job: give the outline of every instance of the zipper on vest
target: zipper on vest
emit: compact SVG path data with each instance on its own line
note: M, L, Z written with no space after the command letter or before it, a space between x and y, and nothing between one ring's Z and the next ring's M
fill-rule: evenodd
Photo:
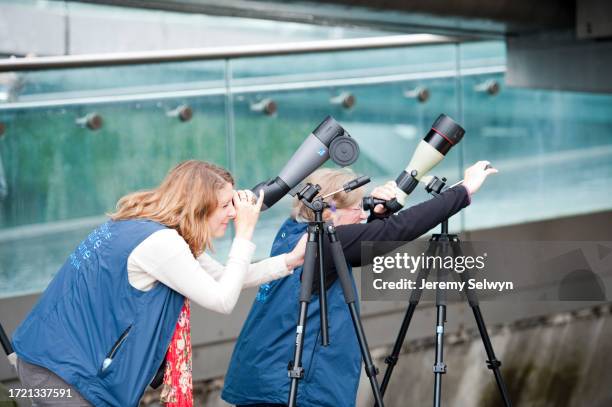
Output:
M103 362L101 370L103 373L112 363L115 355L119 348L128 336L129 332L133 326L131 324L121 335L115 343L107 355Z

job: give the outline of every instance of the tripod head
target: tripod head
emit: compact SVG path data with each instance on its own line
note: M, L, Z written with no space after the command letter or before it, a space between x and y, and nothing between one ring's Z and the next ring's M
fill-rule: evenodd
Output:
M449 188L446 185L447 180L445 177L439 178L434 175L428 183L425 188L426 192L427 192L435 197L440 194ZM441 222L441 233L438 235L434 235L434 239L436 236L441 237L448 237L448 218L447 218Z
M347 193L360 187L370 182L370 178L366 176L362 176L350 181L337 190L329 193L321 197L317 197L321 189L320 185L308 183L295 193L296 197L301 200L304 205L315 212L315 214L320 213L326 208L330 207L329 203L324 201L324 199L343 191Z
M384 205L386 209L394 213L403 208L403 206L397 206L397 199L387 200L381 199L370 196L363 197L363 206L364 210L373 210L377 204ZM435 196L447 189L446 184L446 177L439 178L435 176L429 176L429 182L426 184L425 191ZM416 170L413 170L411 177L416 180ZM425 180L424 176L421 180Z
M433 195L438 195L442 192L448 189L460 184L464 182L463 179L454 184L449 187L446 187L446 183L447 179L443 177L440 179L435 176L431 176L431 178L427 184L425 188L427 192ZM485 170L493 168L491 164L487 164L484 168Z
M444 176L441 179L434 175L428 183L425 188L426 192L427 192L435 196L449 188L446 185L447 180Z
M316 213L321 211L330 206L320 197L316 198L319 193L321 189L320 185L308 183L300 189L295 195L299 199L301 200L304 205Z

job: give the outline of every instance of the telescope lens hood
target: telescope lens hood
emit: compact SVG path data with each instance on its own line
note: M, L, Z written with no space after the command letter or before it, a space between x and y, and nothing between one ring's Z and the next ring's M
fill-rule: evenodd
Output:
M431 129L423 140L444 155L455 145L461 140L465 132L465 130L450 118L444 114L441 114L433 124Z
M442 113L436 120L432 126L432 130L446 138L453 146L460 142L465 133L464 129L452 119L448 116Z
M333 140L329 148L330 156L337 165L344 167L353 164L358 159L360 151L359 147L356 141L350 137L346 136L339 136Z

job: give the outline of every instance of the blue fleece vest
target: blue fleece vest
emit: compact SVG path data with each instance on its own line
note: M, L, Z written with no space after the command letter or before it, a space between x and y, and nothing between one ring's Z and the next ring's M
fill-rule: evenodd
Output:
M302 269L298 268L291 275L261 286L235 346L225 381L222 398L232 404L278 403L286 404L288 400L290 383L287 373L288 362L293 359L296 323L298 318L300 282ZM361 358L359 346L354 331L349 311L345 302L339 281L335 281L327 292L329 321L330 343L329 347L321 347L320 340L319 297L314 294L308 308L302 364L305 370L303 379L299 381L297 403L301 407L339 407L354 406L360 374ZM283 225L276 236L271 252L272 256L292 251L308 225L289 219Z
M147 292L135 289L128 281L127 260L133 249L151 234L166 227L157 223L145 220L108 221L92 232L69 257L44 292L38 302L13 335L13 345L18 357L26 361L49 369L76 388L82 396L96 406L137 406L141 397L163 360L184 301L183 296L160 283Z

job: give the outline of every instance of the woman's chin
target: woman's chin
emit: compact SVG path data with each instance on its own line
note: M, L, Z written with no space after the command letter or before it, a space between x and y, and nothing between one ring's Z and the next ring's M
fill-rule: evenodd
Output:
M225 234L227 229L227 226L222 226L218 229L217 229L213 235L214 238L220 238L224 237Z

